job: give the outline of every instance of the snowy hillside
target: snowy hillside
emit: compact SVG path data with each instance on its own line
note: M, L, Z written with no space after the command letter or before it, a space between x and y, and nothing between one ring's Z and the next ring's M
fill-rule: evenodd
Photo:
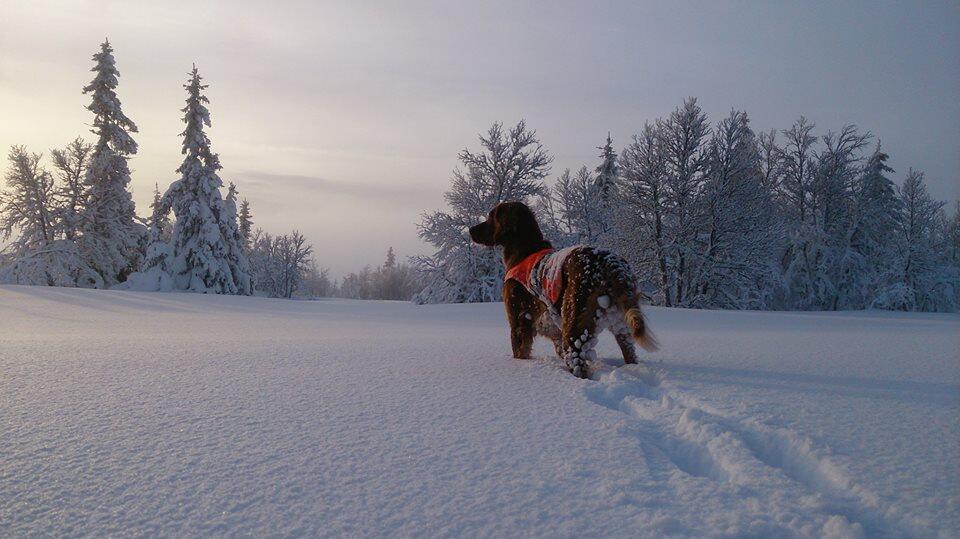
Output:
M601 340L599 351L607 365L597 381L576 380L551 360L513 361L500 304L419 306L394 302L308 301L0 286L0 535L117 535L564 536L958 536L960 524L960 317L953 315L877 313L761 313L647 309L651 325L663 347L645 367L621 367L612 339ZM538 344L539 357L549 356L549 346Z

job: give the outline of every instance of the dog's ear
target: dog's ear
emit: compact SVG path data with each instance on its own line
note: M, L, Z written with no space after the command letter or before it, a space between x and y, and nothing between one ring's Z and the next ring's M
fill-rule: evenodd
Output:
M490 216L493 223L493 241L495 245L502 245L515 236L519 223L516 209L512 204L506 203L501 203L493 209Z

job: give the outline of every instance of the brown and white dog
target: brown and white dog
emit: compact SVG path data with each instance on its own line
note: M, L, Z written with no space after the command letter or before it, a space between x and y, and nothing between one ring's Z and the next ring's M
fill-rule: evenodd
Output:
M613 333L622 352L625 363L637 363L633 340L649 351L656 351L656 342L646 325L638 303L638 295L633 274L625 260L607 251L580 245L554 252L550 242L545 240L532 211L522 202L502 202L491 210L486 221L470 228L470 235L474 242L487 246L502 246L507 275L503 288L503 297L511 332L511 344L515 358L526 359L530 357L534 337L539 334L552 340L557 352L574 376L589 377L589 361L595 359L594 347L599 333L606 329Z

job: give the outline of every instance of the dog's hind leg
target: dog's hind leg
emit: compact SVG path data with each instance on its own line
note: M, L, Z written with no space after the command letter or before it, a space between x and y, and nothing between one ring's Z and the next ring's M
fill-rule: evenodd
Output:
M590 301L591 295L590 291L592 283L574 280L565 291L561 312L562 322L561 326L563 351L563 358L568 369L576 376L582 378L589 378L589 362L597 358L594 350L597 340L598 321L595 315L596 309L595 305L596 301Z
M616 341L622 353L625 364L633 364L637 363L637 357L635 348L633 343L634 339L629 330L625 328L623 330L614 333Z

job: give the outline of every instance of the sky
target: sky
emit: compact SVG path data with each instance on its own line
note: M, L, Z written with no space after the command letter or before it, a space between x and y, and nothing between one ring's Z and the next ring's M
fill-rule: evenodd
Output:
M106 36L113 45L121 76L118 92L126 114L138 124L139 153L131 159L133 195L141 216L147 214L155 183L163 189L178 177L184 81L194 62L207 81L213 125L208 133L223 163L222 179L235 182L252 207L255 225L275 234L298 229L314 244L317 261L335 276L381 262L390 245L402 256L431 251L416 235L421 213L441 208L459 150L477 147L477 135L497 120L511 125L524 118L554 158L551 180L566 168L595 167L599 147L609 132L619 149L648 121L667 115L688 96L695 96L714 123L734 108L748 111L754 130L787 129L801 114L816 123L818 135L851 123L880 137L900 181L909 167L925 171L931 195L946 202L960 198L960 2L520 2L350 2L80 1L0 0L0 149L16 144L47 153L82 134L92 141L83 87L91 78L91 57Z

